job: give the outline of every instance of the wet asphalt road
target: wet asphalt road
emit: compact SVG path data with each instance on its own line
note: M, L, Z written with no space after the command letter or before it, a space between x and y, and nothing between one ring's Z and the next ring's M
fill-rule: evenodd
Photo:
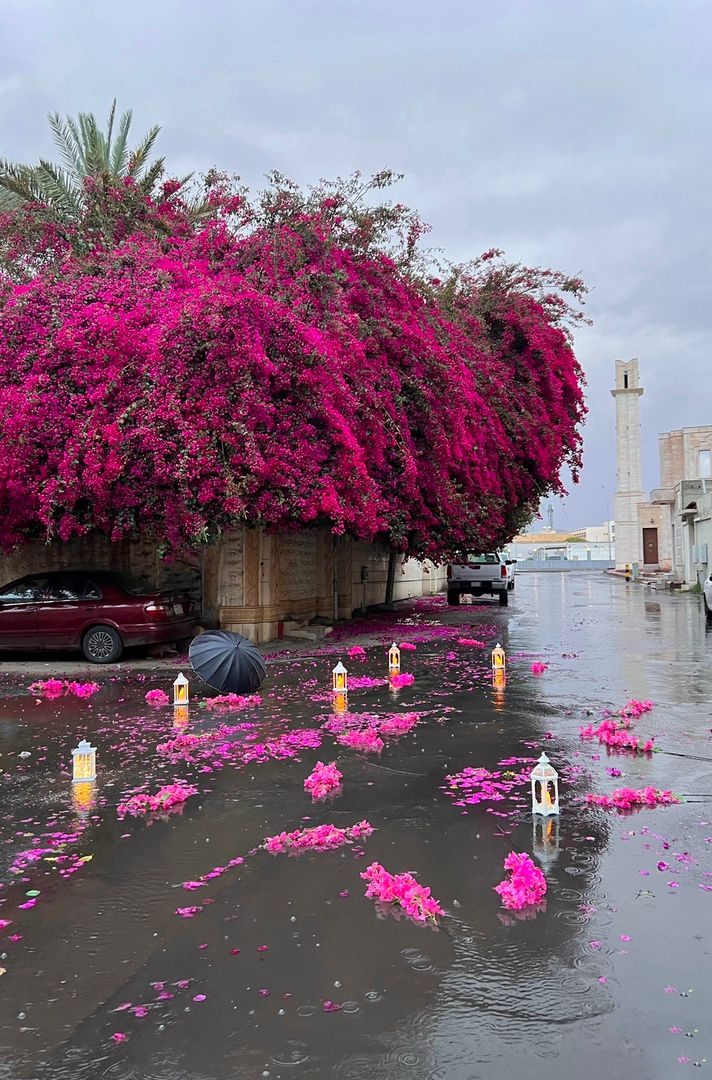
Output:
M189 732L210 732L219 723L255 722L264 737L294 728L316 728L330 716L329 670L355 640L366 647L366 661L346 661L353 675L380 677L391 638L418 643L401 660L416 682L395 694L383 685L351 692L349 709L381 716L413 710L423 714L419 726L374 757L340 747L324 732L322 748L238 769L165 764L155 746L174 736L172 710L151 710L144 692L171 679L167 671L113 673L93 698L37 702L18 673L0 673L0 883L0 968L0 1080L99 1078L158 1080L333 1077L337 1080L472 1080L476 1078L669 1078L685 1068L712 1071L712 642L697 598L645 590L602 575L520 575L508 610L484 601L449 611L439 600L411 608L398 621L370 620L365 635L327 643L323 655L275 659L259 708L217 716L192 706ZM525 805L457 807L442 789L447 773L538 754L543 747L562 774L562 814L545 843ZM409 870L430 887L447 912L438 930L378 914L358 874L374 859L393 872ZM347 826L366 817L375 829L360 857L349 849L290 857L249 854L270 834L325 822ZM579 728L632 698L653 700L655 709L635 723L635 734L654 735L661 752L638 758L579 740ZM492 887L503 878L502 860L511 849L533 853L547 875L546 908L521 919L505 913ZM201 790L178 814L119 822L115 805L128 790L144 782L151 791L175 778L195 781ZM687 798L679 805L623 816L582 805L581 796L622 786L669 788ZM70 746L85 733L99 746L99 775L93 807L75 806L65 767ZM338 760L344 791L332 804L313 805L302 784L316 760ZM498 696L487 679L490 649L499 638L510 655L507 689ZM179 887L240 855L248 857L197 894ZM20 854L52 843L51 833L63 846L52 852L14 874ZM175 916L178 906L202 905L195 918ZM540 678L530 673L533 659L550 665ZM458 644L458 639L485 641L485 647Z

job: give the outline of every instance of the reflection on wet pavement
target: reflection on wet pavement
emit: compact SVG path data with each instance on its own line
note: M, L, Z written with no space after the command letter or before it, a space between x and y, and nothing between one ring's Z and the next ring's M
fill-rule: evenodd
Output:
M520 575L508 610L482 602L447 610L440 597L414 605L396 617L368 619L363 636L327 640L323 654L275 657L260 705L231 711L205 710L191 703L188 721L144 702L147 690L166 686L166 673L101 676L102 690L91 698L38 699L16 675L0 675L0 955L0 1079L171 1078L333 1077L342 1080L527 1078L666 1077L682 1066L712 1068L710 936L712 905L712 639L695 598L648 592L598 574ZM526 786L513 785L500 801L457 804L444 780L469 767L512 776L544 750L561 774L561 817L532 820ZM385 717L418 712L418 724L374 755L339 745L331 728L331 668L340 656L354 675L378 683L349 691L348 710L376 729ZM365 898L360 873L375 860L392 872L413 872L447 910L437 929L396 918ZM652 699L656 708L635 721L634 734L656 737L657 753L636 755L580 739L579 731L632 699ZM271 855L258 849L267 836L330 822L344 829L365 818L376 830L360 844L332 851ZM510 850L529 852L547 876L548 894L537 910L505 911L494 889ZM582 795L621 787L670 789L687 797L683 804L622 815L583 804ZM151 793L180 780L197 785L200 793L166 813L118 819L116 805L138 790ZM314 804L302 785L317 761L338 761L343 791L333 800ZM72 791L70 750L84 734L98 747L96 787ZM401 670L414 673L415 682L395 692L386 685L387 649L394 638L417 645L401 654ZM499 691L490 684L490 650L499 639L507 649L507 682ZM292 733L305 728L315 748L295 749ZM365 660L345 655L354 640L365 647ZM530 669L537 660L549 665L538 677ZM181 753L156 752L170 742ZM199 907L191 918L174 912Z

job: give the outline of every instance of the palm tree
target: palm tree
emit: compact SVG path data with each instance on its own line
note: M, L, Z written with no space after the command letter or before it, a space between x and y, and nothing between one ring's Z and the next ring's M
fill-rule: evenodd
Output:
M150 156L160 131L159 125L153 126L134 149L129 148L129 136L132 119L132 110L125 111L116 124L116 99L109 114L106 132L101 130L93 113L79 113L76 120L69 116L64 120L55 112L48 119L63 165L58 165L42 159L34 167L0 160L0 211L12 211L28 203L40 204L54 220L65 223L78 219L86 209L87 181L93 179L101 189L113 188L130 177L139 193L145 197L153 195L158 181L165 172L165 157L151 161ZM192 212L198 217L206 211L202 202L190 203ZM177 191L181 193L192 178L191 174L180 179Z

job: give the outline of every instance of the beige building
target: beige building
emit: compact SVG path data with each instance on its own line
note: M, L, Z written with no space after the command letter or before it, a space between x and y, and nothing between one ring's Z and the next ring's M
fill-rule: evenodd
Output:
M661 434L659 438L660 466L660 487L651 492L651 501L666 510L670 518L673 578L678 582L693 585L704 580L710 565L709 553L712 549L712 538L709 534L710 502L712 495L712 425L689 427Z
M336 538L324 527L284 534L269 534L259 530L242 528L225 535L220 542L187 559L166 562L157 555L155 543L148 539L114 544L98 536L66 544L29 543L17 553L0 559L0 581L6 583L27 573L55 569L115 569L141 576L154 586L183 588L190 591L205 623L244 634L258 643L273 639L287 632L309 635L308 623L316 617L325 622L349 617L363 607L384 602L389 554L383 549L347 538ZM400 557L396 562L394 601L437 592L445 585L445 568Z

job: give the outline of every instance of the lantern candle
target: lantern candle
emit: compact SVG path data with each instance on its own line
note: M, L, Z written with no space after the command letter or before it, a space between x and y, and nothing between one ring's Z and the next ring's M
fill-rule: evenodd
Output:
M348 675L347 670L343 665L340 660L332 671L332 693L347 692L348 688Z
M531 785L532 813L546 816L559 813L558 774L551 764L546 754L542 753L531 774Z
M492 668L494 674L499 671L504 672L506 669L506 654L500 643L498 643L492 652Z
M388 657L389 671L389 675L395 675L400 673L400 650L394 641L389 651Z
M176 679L173 685L174 696L173 701L173 705L187 705L189 702L189 685L188 680L181 671Z
M73 768L73 783L84 782L93 782L96 778L96 749L92 747L87 740L82 739L76 748L72 750Z

